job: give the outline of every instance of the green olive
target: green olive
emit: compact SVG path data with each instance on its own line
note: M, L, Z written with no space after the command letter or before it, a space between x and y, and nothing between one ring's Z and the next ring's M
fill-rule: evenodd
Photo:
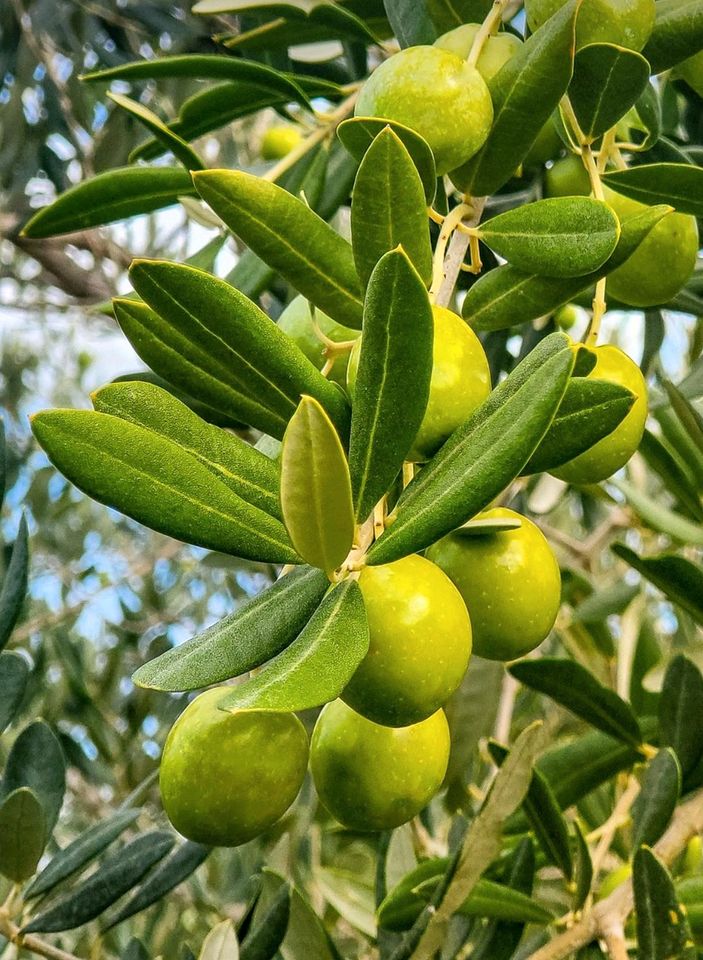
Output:
M227 691L220 687L206 691L191 702L172 727L165 744L160 769L160 787L164 809L172 824L182 835L195 842L218 846L237 846L259 835L278 821L296 798L305 776L308 756L308 741L304 726L293 713L241 710L232 713L221 710L219 705Z
M493 508L481 514L480 519L501 518L520 519L521 525L516 529L469 537L454 533L442 539L427 551L427 557L443 569L459 590L466 604L472 624L475 655L494 660L511 660L530 652L545 639L553 627L559 609L561 591L559 567L550 546L539 528L528 519L507 508Z
M631 391L637 398L622 422L609 434L576 458L553 472L555 476L572 484L583 485L596 483L609 477L627 463L639 445L643 434L647 415L647 390L645 381L640 369L623 351L612 345L595 347L596 363L588 377L622 385Z
M355 110L356 115L385 118L411 127L427 141L435 157L437 173L441 175L462 164L477 152L486 140L493 120L493 107L489 91L479 71L454 53L431 46L413 46L396 53L377 68L363 86Z
M422 461L431 458L449 436L489 395L491 386L489 365L483 348L477 336L461 317L446 308L433 306L434 325L433 362L429 398L425 414L411 450L408 455L407 460ZM352 350L347 373L348 388L352 397L356 381L361 343L359 339Z
M591 192L591 183L587 172L580 157L572 155L556 160L552 166L545 171L544 180L544 192L546 197L588 196Z
M359 578L371 635L369 651L342 695L343 700L356 711L377 723L395 727L406 726L423 720L435 713L459 686L467 667L471 651L471 626L464 602L449 578L436 565L417 555L411 555L390 564L364 567Z
M611 43L638 51L642 49L651 34L655 17L655 0L583 0L577 17L576 34L576 49L592 43ZM526 0L525 7L528 23L533 32L541 26L565 4L566 0Z
M607 294L628 305L638 307L654 306L668 302L686 283L695 267L699 248L697 223L694 216L680 213L671 213L658 222L627 261L607 276ZM606 200L622 222L645 211L645 205L606 189Z
M580 311L579 307L572 303L568 303L561 307L554 315L554 321L559 328L566 331L572 328L577 323L580 318Z
M677 65L675 72L679 76L701 97L703 97L703 50Z
M448 764L450 741L449 728L442 710L420 723L400 728L379 725L361 716L339 699L326 705L319 717L313 734L311 748L311 770L319 798L328 811L343 825L353 830L368 831L391 829L409 820L426 806L441 786Z
M522 45L522 41L513 34L505 32L487 38L476 63L476 67L486 82L491 80ZM481 25L477 23L469 23L460 26L442 35L434 43L435 47L452 52L463 59L467 58L471 50L475 37Z
M261 143L261 154L263 159L268 160L281 159L299 144L302 139L302 131L296 126L279 126L270 127L264 134Z
M299 294L290 302L279 317L278 325L297 345L308 358L318 369L322 369L327 359L325 345L316 332L313 323L311 308L308 300ZM357 339L361 332L343 326L339 324L318 308L315 308L315 322L324 336L337 343ZM349 351L336 356L332 367L328 375L329 379L342 385L345 383Z

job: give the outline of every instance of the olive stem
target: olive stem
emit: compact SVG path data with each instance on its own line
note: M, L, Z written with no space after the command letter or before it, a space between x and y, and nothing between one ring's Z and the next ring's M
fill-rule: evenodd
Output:
M446 278L446 266L445 262L447 247L454 232L460 225L465 216L471 213L472 209L468 204L461 202L454 207L444 218L433 256L433 267L432 280L429 293L430 299L434 301Z
M447 307L451 299L470 241L470 236L465 232L456 230L452 236L442 268L443 279L434 296L434 303L439 306ZM467 199L465 203L460 206L467 206L466 219L462 221L465 227L475 227L480 221L486 201L485 197Z
M616 804L611 814L598 830L600 836L595 850L592 857L593 875L597 876L602 866L604 860L611 846L616 832L622 826L629 820L631 808L640 791L640 783L632 776Z
M64 951L51 945L31 934L23 935L20 929L10 918L4 908L0 910L0 934L13 944L19 948L27 950L47 960L81 960L75 955Z
M507 4L507 0L494 0L493 4L477 32L467 59L468 65L475 67L482 51L486 41L496 32L502 20L502 14Z

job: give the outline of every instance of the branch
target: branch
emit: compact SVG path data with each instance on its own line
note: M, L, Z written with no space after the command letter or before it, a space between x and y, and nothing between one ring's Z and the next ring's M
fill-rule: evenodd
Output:
M31 934L24 935L3 909L0 913L0 933L20 949L27 950L47 960L81 960L77 956L59 949Z
M462 231L456 230L451 239L448 252L444 262L444 277L436 295L435 302L438 306L446 307L450 302L470 241L470 236ZM472 198L470 202L474 214L469 218L462 221L463 226L473 227L478 225L486 202L486 197Z

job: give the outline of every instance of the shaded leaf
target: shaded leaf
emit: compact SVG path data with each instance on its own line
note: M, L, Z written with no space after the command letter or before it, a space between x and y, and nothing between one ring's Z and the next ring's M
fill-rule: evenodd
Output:
M288 648L268 663L255 675L232 689L221 701L220 708L234 711L248 708L262 710L297 711L321 705L339 696L368 650L369 638L367 619L360 588L354 580L348 579L336 585L330 590L304 629Z
M591 141L599 137L614 125L636 103L648 84L650 71L648 62L639 54L629 49L609 43L594 43L580 48L576 53L573 76L569 89L569 98L583 133Z
M614 553L639 572L643 577L663 591L668 598L692 616L699 624L703 625L703 568L682 556L670 552L650 557L641 557L623 543L615 543L611 548Z
M286 934L290 915L291 901L291 889L286 885L282 885L263 915L260 920L255 924L241 944L240 953L240 960L271 960L276 954Z
M672 746L680 763L684 781L687 774L694 770L703 753L703 676L697 666L681 653L671 660L666 672L659 701L659 722L660 742L662 746Z
M645 204L669 204L679 212L691 214L699 217L703 215L703 168L691 164L671 163L640 164L626 170L612 172L605 175L604 179L608 186L617 192Z
M0 808L0 836L3 840L0 844L0 874L17 883L24 881L33 875L43 851L47 834L43 807L35 793L27 787L21 787L5 796Z
M0 653L0 734L5 730L15 717L21 705L26 688L29 675L29 667L25 658L15 651Z
M354 117L343 121L337 129L337 135L348 152L357 160L361 162L371 146L384 130L390 129L401 142L412 159L422 183L426 202L431 203L435 195L437 182L434 156L430 147L423 137L411 128L397 122L375 117Z
M36 720L25 728L15 740L8 756L0 789L0 801L22 787L29 787L43 806L46 838L50 836L57 821L63 800L65 788L65 763L61 746L48 724L41 720Z
M611 478L608 482L621 492L628 504L649 527L667 534L684 544L703 546L703 525L692 522L664 505L661 500L650 496L632 483L623 479Z
M574 909L579 910L583 907L590 893L593 881L594 872L592 860L588 846L579 822L577 820L573 821L575 845L574 865L575 883Z
M20 519L17 535L5 573L0 590L0 651L4 648L8 641L20 615L27 590L29 559L28 533L26 519L23 513Z
M636 851L633 862L633 883L639 960L695 960L697 954L687 919L678 901L669 872L648 846L642 846Z
M633 805L632 811L633 825L632 844L636 849L643 844L648 846L653 845L660 837L668 825L678 802L681 790L681 768L673 748L667 747L658 751L644 773L641 790Z

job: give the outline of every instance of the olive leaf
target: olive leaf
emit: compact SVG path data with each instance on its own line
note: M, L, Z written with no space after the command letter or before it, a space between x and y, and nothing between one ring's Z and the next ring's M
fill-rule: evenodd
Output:
M92 497L165 534L212 549L246 558L272 562L294 562L298 559L281 522L243 500L198 460L172 441L140 426L110 415L86 410L55 410L38 413L32 420L33 432L52 461L70 481Z
M43 806L33 791L27 787L19 787L4 798L0 806L0 835L2 839L0 846L0 874L17 883L21 883L33 875L42 854L47 836L45 818Z
M385 253L372 273L365 300L363 336L354 391L349 460L356 520L363 521L392 484L412 446L426 410L432 373L433 315L426 289L403 249Z
M518 269L545 276L566 277L583 276L600 268L616 248L620 232L619 219L605 202L586 197L562 197L543 200L521 206L501 214L483 223L477 230L481 239Z
M63 801L65 789L65 762L61 746L48 724L41 720L36 720L23 729L12 745L5 767L4 775L0 784L0 803L20 788L27 787L39 801L43 809L46 834L42 837L42 845L51 834L57 821Z
M594 866L588 846L581 827L578 820L573 820L575 854L574 859L574 908L579 911L586 902L591 891L594 875Z
M635 849L643 844L652 845L658 840L668 825L678 802L681 790L681 768L674 750L670 746L659 750L646 769L642 783L641 790L632 807L633 831L632 842Z
M386 563L425 548L478 513L519 474L547 431L565 392L574 362L568 339L562 334L552 334L541 342L491 394L484 404L455 431L431 461L408 486L399 500L396 517L367 554L371 564Z
M164 167L125 167L111 170L84 181L62 193L55 201L36 212L22 229L22 235L32 239L40 239L103 225L170 206L183 196L193 196L196 192L189 172L180 168Z
M651 72L656 75L672 67L700 51L703 47L703 6L699 0L659 0L656 5L656 16L652 32L642 52L651 66Z
M26 658L14 651L0 653L0 735L5 730L15 717L23 700L29 676L29 668Z
M107 96L118 106L134 117L159 139L180 163L188 170L203 169L204 165L197 153L188 143L176 134L155 114L144 105L121 94L109 90Z
M690 163L665 163L642 164L625 170L608 173L604 176L604 182L617 192L645 204L669 204L680 212L703 217L703 169Z
M619 490L631 508L652 528L668 535L684 544L703 546L703 525L692 522L666 506L659 500L649 495L629 481L615 477L609 480L609 484Z
M432 253L426 204L421 181L411 157L401 140L390 127L386 127L377 136L365 154L358 169L352 196L351 215L352 243L355 263L362 286L366 288L375 267L383 255L400 245L427 287L432 279Z
M240 951L240 960L272 960L275 956L285 937L287 931L291 910L291 898L292 892L289 884L283 884L276 893L271 902L262 912L261 916L256 918L247 934L242 940Z
M633 884L638 952L640 960L666 960L674 957L678 960L695 960L697 954L686 915L679 902L669 871L648 846L640 846L633 859Z
M524 923L501 921L493 921L485 926L472 954L472 960L511 960L520 941L525 927ZM506 857L504 872L505 882L513 889L527 896L532 894L535 872L535 858L534 845L531 838L527 837L520 841L511 853Z
M672 494L677 502L677 508L686 514L688 518L699 523L703 522L703 509L697 487L679 456L657 436L646 428L638 449L652 471L658 474L667 490Z
M28 532L25 514L21 515L17 536L13 545L0 590L0 651L4 648L8 641L21 613L27 589L29 562Z
M647 557L641 557L625 544L615 543L611 548L615 554L635 569L647 580L656 586L671 600L692 616L699 624L703 625L703 568L689 559L673 553L665 553Z
M698 449L699 453L703 456L703 418L687 397L671 382L667 379L662 379L671 406L692 444Z
M297 711L321 705L339 696L368 650L369 636L366 613L360 589L356 581L348 579L332 587L300 634L289 647L268 663L254 676L233 688L221 701L220 708L229 710L250 709Z
M648 62L637 52L611 43L593 43L580 48L576 53L573 76L569 89L569 99L582 131L589 141L593 141L610 129L636 103L649 81L650 68Z
M301 631L319 605L330 583L322 571L308 567L299 567L278 580L270 588L241 604L234 612L184 643L172 648L138 669L132 678L139 686L168 691L177 691L197 689L239 676L261 665L287 647Z
M413 162L422 183L426 202L431 203L435 195L437 182L434 156L427 142L419 133L400 123L382 118L368 117L354 117L343 121L337 129L337 135L347 151L359 162L363 161L367 152L383 130L390 129L403 145Z
M314 304L343 325L359 329L362 321L362 303L351 245L303 202L275 184L241 171L209 170L195 173L193 178L198 193L228 226L237 235L264 261Z
M703 676L697 666L681 653L672 659L665 673L661 696L659 700L659 722L660 742L662 746L672 746L679 761L684 780L697 766L703 754Z
M207 935L202 945L198 960L239 960L240 956L237 936L232 920L224 920L215 926Z

